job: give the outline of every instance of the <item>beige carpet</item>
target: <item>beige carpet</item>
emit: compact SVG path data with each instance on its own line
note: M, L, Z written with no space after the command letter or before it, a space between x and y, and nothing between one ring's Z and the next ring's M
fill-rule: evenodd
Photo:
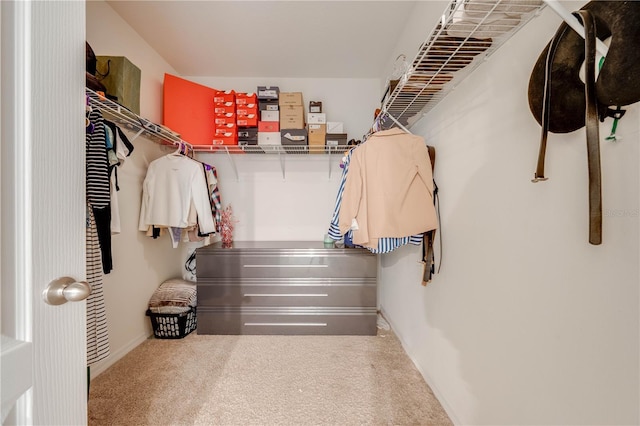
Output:
M192 334L181 340L148 339L91 382L88 422L90 426L107 425L451 425L450 420L391 331L379 330L377 336L217 336Z

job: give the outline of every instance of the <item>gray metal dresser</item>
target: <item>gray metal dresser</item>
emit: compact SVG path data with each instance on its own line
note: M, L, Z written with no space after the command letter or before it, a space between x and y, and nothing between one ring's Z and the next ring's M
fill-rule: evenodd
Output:
M223 248L219 243L197 249L196 256L198 304L197 309L197 334L283 334L292 335L315 334L340 335L375 335L377 331L377 257L365 249L326 248L322 242L278 242L234 242L232 248Z

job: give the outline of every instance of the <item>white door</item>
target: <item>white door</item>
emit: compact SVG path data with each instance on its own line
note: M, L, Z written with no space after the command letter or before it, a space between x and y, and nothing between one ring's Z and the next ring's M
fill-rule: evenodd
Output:
M83 1L2 1L0 5L1 37L1 152L1 263L2 345L1 350L2 424L69 425L86 424L87 377L86 354L86 308L84 300L51 307L43 301L42 293L52 280L66 275L80 281L85 279L84 95L85 5Z

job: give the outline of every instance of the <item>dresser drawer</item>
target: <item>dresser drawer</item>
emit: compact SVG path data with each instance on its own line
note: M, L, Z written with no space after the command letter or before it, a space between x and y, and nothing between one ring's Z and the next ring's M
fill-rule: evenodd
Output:
M323 278L342 277L346 278L355 277L371 278L377 276L377 259L374 255L363 249L354 249L352 253L347 253L343 250L305 250L287 249L263 251L224 250L208 251L198 249L196 261L198 278L297 278L312 277Z
M230 309L226 311L209 308L198 308L198 320L197 333L202 334L226 334L237 335L241 334L298 335L377 335L377 314L375 308L365 309L327 309L318 308L314 311L310 309L282 308L257 308L240 310Z
M376 306L377 295L376 278L292 279L224 279L198 278L198 306L226 306L231 305L254 306L325 306L329 307L344 306Z

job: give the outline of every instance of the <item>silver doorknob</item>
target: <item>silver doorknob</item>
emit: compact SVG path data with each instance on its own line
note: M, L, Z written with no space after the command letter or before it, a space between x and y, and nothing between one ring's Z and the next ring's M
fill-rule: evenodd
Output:
M46 303L52 305L60 305L65 303L68 301L80 301L85 299L91 294L91 287L86 281L77 281L69 277L62 277L49 283L48 287L43 292L43 298Z

